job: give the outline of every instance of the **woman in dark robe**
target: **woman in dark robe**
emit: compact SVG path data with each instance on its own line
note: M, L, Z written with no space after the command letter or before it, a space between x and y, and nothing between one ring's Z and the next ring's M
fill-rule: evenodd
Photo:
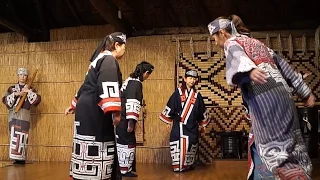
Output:
M120 88L122 84L122 78L118 62L123 56L125 51L126 35L120 32L116 32L105 37L103 41L98 47L90 60L91 62L83 84L76 95L70 107L66 109L66 114L75 112L73 147L71 164L70 169L70 175L74 180L79 179L106 179L117 180L121 178L117 156L116 143L114 125L118 124L120 120L121 103L120 98Z

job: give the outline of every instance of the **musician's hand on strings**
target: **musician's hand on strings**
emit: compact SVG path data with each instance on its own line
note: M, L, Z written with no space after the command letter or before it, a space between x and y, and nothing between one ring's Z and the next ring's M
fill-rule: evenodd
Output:
M21 92L23 93L27 93L31 90L28 88L28 85L26 85L22 88Z
M255 68L257 69L253 69L250 73L250 79L255 83L260 84L264 84L268 81L266 79L266 75L265 71L261 70L263 69Z
M14 92L14 96L16 97L21 96L21 92Z
M306 107L313 107L315 103L316 98L315 97L313 94L311 94L306 101L305 104Z
M65 110L65 115L72 114L74 113L74 109L70 106Z

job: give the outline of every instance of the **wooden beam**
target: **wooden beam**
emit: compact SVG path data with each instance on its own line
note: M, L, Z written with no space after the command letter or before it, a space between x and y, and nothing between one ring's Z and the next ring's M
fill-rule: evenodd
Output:
M41 32L42 36L40 37L43 37L39 39L42 41L50 41L50 33L47 23L45 19L45 15L42 2L41 0L36 0L36 5L38 13L40 19L41 27Z
M75 9L70 2L70 0L64 0L67 4L72 14L76 21L77 21L78 25L83 25L84 24L82 20L80 18L78 14ZM77 2L76 0L75 2Z
M265 31L253 32L251 33L254 38L258 39L262 39L266 38L266 34L268 34L270 38L274 38L278 37L278 33L279 35L280 33L281 37L289 37L290 35L293 37L300 37L304 35L308 37L314 37L315 31L316 30L281 30L277 31ZM173 42L177 41L178 38L179 40L180 41L190 41L191 36L193 39L193 41L207 41L208 36L209 38L209 33L207 32L202 34L198 33L190 34L192 33L186 34L180 34L172 35L171 40ZM214 41L212 38L211 41Z
M168 16L171 23L172 23L172 27L178 27L182 26L182 25L178 18L177 19L178 15L175 12L173 7L172 6L170 2L170 0L163 0L162 8L167 16Z
M141 30L145 30L146 28L142 21L144 16L142 9L143 5L141 2L141 0L125 0L126 5L131 8L133 18L135 22L134 26L136 30L141 31Z
M174 18L177 18L179 21L181 25L181 26L186 27L190 26L189 25L188 18L188 13L189 9L187 8L192 8L185 5L187 3L184 1L173 1L169 0L169 5L173 7L172 8L177 16Z
M29 29L24 28L21 26L9 20L4 17L0 16L0 24L15 32L16 32L24 36L29 39L33 39L35 36L30 32L33 32Z
M132 35L133 36L143 36L160 35L164 35L181 34L203 34L208 33L207 27L177 27L175 28L158 28L150 30L133 32Z
M210 19L213 17L210 14L210 13L207 7L204 3L205 3L205 0L198 0L197 3L196 3L199 8L200 12L197 13L202 13L204 18L204 24L206 25L214 19Z
M92 5L97 11L104 20L110 24L113 25L116 30L116 31L127 32L129 31L125 28L125 27L124 23L118 18L117 14L117 10L113 8L111 8L109 3L105 0L90 0L90 1Z

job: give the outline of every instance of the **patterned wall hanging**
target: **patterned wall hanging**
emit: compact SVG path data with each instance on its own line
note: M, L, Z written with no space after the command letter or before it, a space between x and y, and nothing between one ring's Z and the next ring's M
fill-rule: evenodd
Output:
M204 98L205 103L209 111L209 116L212 121L203 133L201 132L199 152L200 158L203 162L210 163L216 158L221 158L221 153L220 140L218 132L231 131L242 131L249 132L250 128L250 123L245 117L245 112L241 104L242 102L242 97L240 91L235 87L231 87L226 83L225 76L225 61L223 53L220 48L211 46L211 42L206 38L201 41L202 42L194 43L195 39L179 41L177 75L177 83L181 84L185 71L192 69L198 71L199 76L199 81L197 87ZM296 70L305 72L309 71L313 73L311 76L306 79L306 82L310 87L315 95L320 99L320 81L319 70L315 62L315 49L306 49L311 46L307 46L306 37L301 34L300 38L290 36L284 37L279 35L271 37L266 33L262 41L271 46L272 42L277 42L277 46L274 50L289 62ZM295 49L293 41L305 41L297 43L302 44L302 48ZM288 48L284 49L283 46L284 42L288 44ZM190 48L180 48L183 47L188 47L188 44ZM295 99L299 101L296 96Z

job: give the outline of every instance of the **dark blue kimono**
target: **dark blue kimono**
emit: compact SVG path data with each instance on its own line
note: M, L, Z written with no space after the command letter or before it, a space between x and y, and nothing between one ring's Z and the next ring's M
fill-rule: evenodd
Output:
M160 119L166 123L173 123L173 124L170 136L170 145L172 161L173 171L186 171L191 168L195 161L198 147L198 126L206 126L209 122L204 102L202 97L200 93L193 89L183 91L182 88L177 88L170 98L165 108L161 114Z

